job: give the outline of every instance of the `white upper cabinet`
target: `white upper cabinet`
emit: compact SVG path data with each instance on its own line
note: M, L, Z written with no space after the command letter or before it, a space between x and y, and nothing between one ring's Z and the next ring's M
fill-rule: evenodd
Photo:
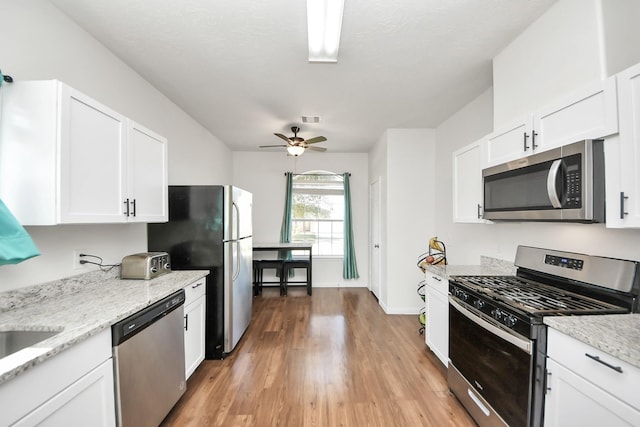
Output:
M151 131L132 121L129 121L128 132L128 174L128 189L127 194L129 206L129 221L146 222L160 222L167 221L168 215L168 188L167 165L167 140Z
M458 150L453 153L453 164L452 166L453 176L452 180L453 184L453 221L460 223L483 223L488 222L482 219L483 198L482 179L482 162L483 154L482 152L484 139L473 143Z
M0 197L23 225L43 225L85 223L111 223L141 221L167 221L167 141L100 103L56 80L17 82L3 88L2 111L0 137Z
M617 75L619 118L619 134L605 142L605 161L607 209L606 227L623 228L640 228L640 63L623 71Z
M489 167L582 140L602 138L617 133L618 127L616 87L616 79L614 77L596 82L581 90L511 124L490 134L487 138L484 167Z

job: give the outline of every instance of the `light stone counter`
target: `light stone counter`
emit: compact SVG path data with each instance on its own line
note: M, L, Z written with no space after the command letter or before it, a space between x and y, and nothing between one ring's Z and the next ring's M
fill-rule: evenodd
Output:
M144 308L208 274L207 270L196 271L174 271L151 280L120 280L115 273L93 272L23 289L0 293L0 331L19 330L61 331L60 333L33 346L0 359L0 384L59 353L67 348L92 336Z
M563 333L633 365L640 368L640 314L614 314L612 315L572 316L545 317L543 323Z
M511 262L485 256L481 256L481 261L480 265L426 265L425 270L444 278L449 279L450 276L463 275L494 275L498 276L515 275L516 268Z

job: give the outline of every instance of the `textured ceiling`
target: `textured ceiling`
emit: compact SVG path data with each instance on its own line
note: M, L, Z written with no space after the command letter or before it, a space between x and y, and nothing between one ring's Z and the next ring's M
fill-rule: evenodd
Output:
M329 140L321 145L333 152L367 152L387 128L435 127L490 86L492 81L491 59L552 4L555 0L346 0L338 62L334 64L307 62L306 1L206 0L49 0L233 150L256 151L258 145L279 143L273 132L290 134L289 126L299 124L303 139L323 134ZM301 124L301 115L321 115L320 124Z

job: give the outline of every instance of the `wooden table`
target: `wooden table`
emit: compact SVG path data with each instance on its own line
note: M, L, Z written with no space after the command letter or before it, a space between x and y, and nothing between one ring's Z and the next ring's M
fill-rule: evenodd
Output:
M309 266L309 280L308 287L311 288L312 266L312 243L307 242L291 243L281 243L278 242L274 243L253 243L253 251L256 252L279 251L290 251L299 250L308 252ZM290 281L287 283L303 283L307 284L307 281Z

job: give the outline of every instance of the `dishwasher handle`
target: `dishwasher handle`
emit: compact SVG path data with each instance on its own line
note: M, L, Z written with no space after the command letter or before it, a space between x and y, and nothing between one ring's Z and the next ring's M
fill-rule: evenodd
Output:
M185 301L185 293L183 288L130 316L125 319L120 321L112 326L112 345L116 346L127 340L143 330L148 326L183 305Z

